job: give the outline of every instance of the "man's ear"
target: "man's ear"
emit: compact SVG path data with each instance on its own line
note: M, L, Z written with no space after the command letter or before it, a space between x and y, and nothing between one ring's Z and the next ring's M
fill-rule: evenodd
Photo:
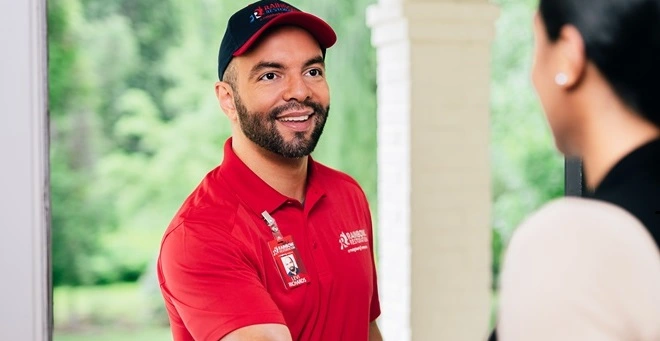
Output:
M572 25L565 25L561 30L557 44L559 56L559 63L557 72L563 72L566 76L564 87L571 88L580 83L585 73L587 61L584 41L580 33L576 27Z
M232 122L235 122L237 119L237 113L235 105L233 88L229 83L221 81L215 82L215 91L217 99L223 111Z

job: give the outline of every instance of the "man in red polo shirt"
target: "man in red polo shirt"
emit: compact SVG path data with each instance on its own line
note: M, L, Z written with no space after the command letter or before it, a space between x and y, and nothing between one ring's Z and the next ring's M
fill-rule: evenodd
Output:
M329 92L324 68L325 51L337 41L334 30L322 20L280 1L259 1L237 12L230 19L220 48L218 75L220 79L215 88L220 105L232 123L232 137L225 143L223 164L210 172L186 200L163 236L158 265L158 274L175 341L194 340L210 341L225 340L382 340L375 321L380 312L373 252L372 222L367 200L359 185L349 176L315 162L310 156L322 132L329 111Z

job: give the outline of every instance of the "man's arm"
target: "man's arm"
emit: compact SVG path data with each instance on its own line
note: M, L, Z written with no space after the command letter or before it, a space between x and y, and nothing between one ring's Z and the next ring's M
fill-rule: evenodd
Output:
M279 324L258 324L237 329L224 337L219 341L247 341L245 340L254 341L292 341L292 338L288 329L285 325Z
M372 321L370 324L369 333L369 341L383 341L383 339L378 327L376 321Z
M265 340L270 341L291 340L284 317L261 281L252 263L247 260L253 257L234 237L215 225L196 222L182 225L170 232L161 247L159 271L162 292L172 303L187 332L196 340L214 341L221 340L235 332L238 340ZM259 333L269 336L273 338L258 338ZM213 231L216 235L210 238L208 231ZM274 338L282 333L282 338ZM246 331L237 332L245 327Z

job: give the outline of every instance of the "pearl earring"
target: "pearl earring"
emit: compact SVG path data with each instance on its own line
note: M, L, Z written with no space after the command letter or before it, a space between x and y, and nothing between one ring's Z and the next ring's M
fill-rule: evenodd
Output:
M568 78L566 74L562 72L558 73L557 73L555 77L555 83L560 86L567 84Z

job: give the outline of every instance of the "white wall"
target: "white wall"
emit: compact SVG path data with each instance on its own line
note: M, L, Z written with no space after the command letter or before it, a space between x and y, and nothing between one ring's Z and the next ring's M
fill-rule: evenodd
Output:
M46 55L45 0L0 0L0 234L0 340L35 341L48 340L48 282L49 270L47 260L48 249L47 226L48 217L46 210L48 200L47 187L47 161L48 153L46 107Z

